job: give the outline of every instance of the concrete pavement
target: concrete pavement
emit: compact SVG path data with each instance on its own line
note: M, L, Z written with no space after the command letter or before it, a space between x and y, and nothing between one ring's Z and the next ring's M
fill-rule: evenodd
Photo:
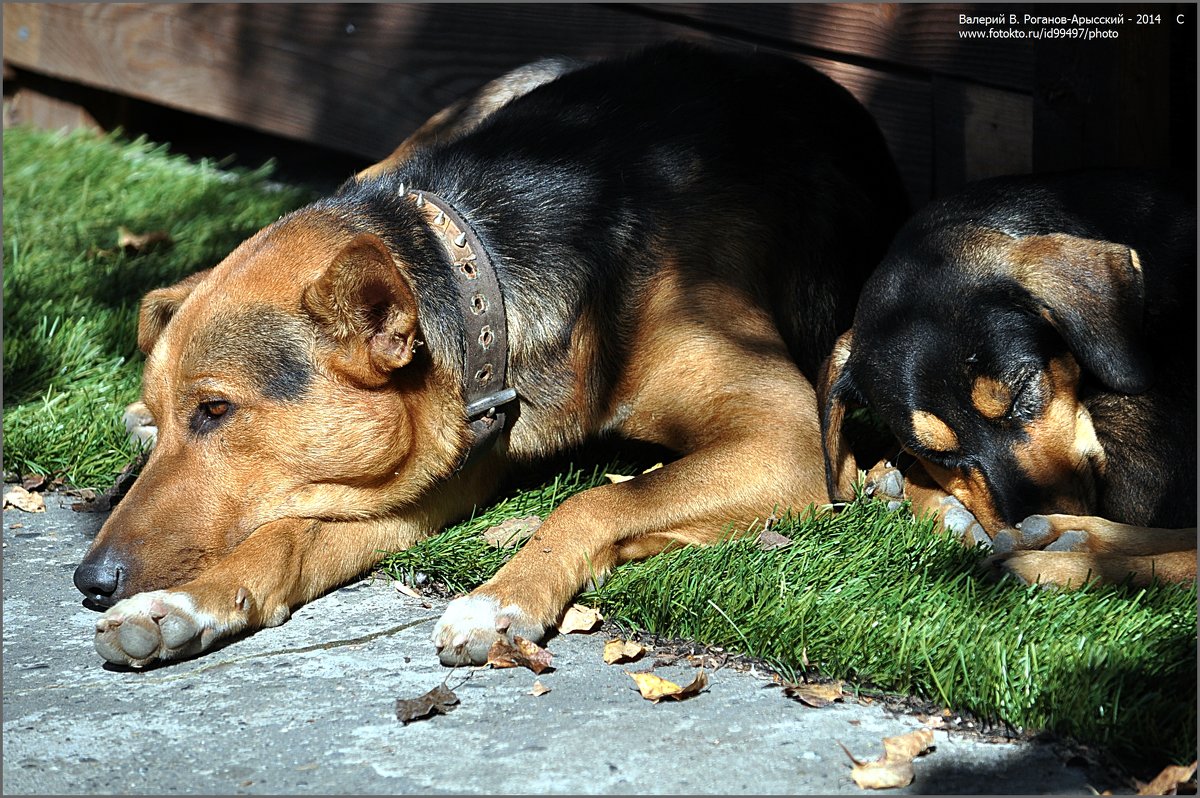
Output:
M461 701L455 712L403 725L394 716L394 699L420 696L448 675L438 663L428 636L445 602L404 596L383 579L360 581L313 602L280 627L261 631L193 660L140 672L105 667L91 645L97 613L84 607L70 577L104 516L70 512L71 497L51 493L45 514L3 512L3 790L5 794L126 793L130 794L691 793L860 794L838 740L863 760L881 755L881 738L923 727L917 717L850 700L817 710L786 699L759 673L724 668L710 673L710 689L687 701L654 705L640 697L624 670L647 670L651 661L607 667L600 658L605 635L561 635L549 641L555 669L536 677L526 669L459 669L448 679ZM1085 794L1124 786L1043 743L989 741L975 735L937 730L934 750L916 761L914 784L888 793ZM656 674L686 684L695 671L684 663L656 668ZM535 678L551 691L539 697L529 694Z

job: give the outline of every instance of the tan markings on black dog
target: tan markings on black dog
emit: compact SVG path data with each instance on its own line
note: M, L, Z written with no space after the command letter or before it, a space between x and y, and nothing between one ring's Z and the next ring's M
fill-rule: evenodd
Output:
M1094 581L1105 584L1119 584L1127 582L1134 587L1145 587L1155 582L1187 582L1196 579L1195 550L1165 552L1157 556L1112 555L1061 551L1020 551L993 559L993 564L1028 584L1038 583L1077 588ZM1189 545L1195 546L1194 536Z
M917 410L963 395L965 408L937 405L955 425L960 449L950 461L973 463L969 468L948 468L920 458L904 475L915 506L938 509L949 495L959 499L993 538L997 550L1019 552L996 562L1019 577L1079 586L1089 575L1115 583L1136 572L1135 581L1195 579L1195 240L1195 192L1169 175L1126 172L1014 177L980 181L916 214L899 234L891 252L864 287L851 332L854 349L829 360L829 377L821 381L822 424L842 417L847 400L873 406L901 439L909 433L928 444L937 436ZM965 361L992 370L985 376L955 368ZM824 429L827 456L841 433ZM874 478L891 486L897 471L891 467ZM1093 238L1046 230L1090 230ZM944 375L938 384L925 384L922 374ZM969 375L962 386L945 384L957 374ZM957 526L974 528L956 507ZM888 368L888 363L915 363L917 368ZM990 375L1016 375L1020 381L1005 382Z
M1021 470L1033 483L1046 489L1045 495L1054 497L1048 504L1063 513L1085 515L1095 511L1095 491L1094 470L1103 466L1103 453L1086 410L1079 403L1076 393L1081 370L1070 354L1051 360L1044 372L1036 377L1044 382L1044 395L1049 396L1038 417L1023 424L1027 439L1015 447L1014 454ZM996 531L996 527L987 527L988 531Z
M1001 381L987 376L979 376L973 384L971 394L972 403L981 415L988 419L994 420L1002 418L1007 414L1012 406L1013 400L1012 390Z
M989 532L1003 528L1006 524L995 504L993 496L985 475L980 469L971 467L949 469L927 460L921 459L920 464L934 481L947 493L955 497L973 513L983 528Z
M930 450L938 452L954 452L958 446L958 438L954 431L941 419L932 413L922 410L917 410L912 413L911 422L915 437L920 444Z
M856 462L852 451L843 433L847 405L833 386L843 373L852 350L853 342L853 332L849 331L839 336L830 355L822 365L817 382L817 393L821 404L820 420L828 490L833 501L853 499L857 474Z

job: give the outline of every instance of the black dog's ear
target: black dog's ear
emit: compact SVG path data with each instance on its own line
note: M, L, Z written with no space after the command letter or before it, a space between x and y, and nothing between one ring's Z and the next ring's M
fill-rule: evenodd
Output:
M857 398L858 392L854 389L847 366L852 351L853 335L852 329L838 338L829 357L825 360L818 375L817 394L827 486L831 501L848 501L853 499L857 471L854 457L843 435L843 425L846 411L852 398Z
M1124 245L1055 233L1027 237L1013 241L1010 262L1014 271L1013 276L1033 295L1080 362L1110 388L1125 393L1139 393L1149 387L1150 373L1144 348L1142 330L1145 298L1143 277L1137 253Z
M181 304L210 273L210 268L191 275L174 285L153 290L146 294L140 305L137 340L139 349L148 355Z

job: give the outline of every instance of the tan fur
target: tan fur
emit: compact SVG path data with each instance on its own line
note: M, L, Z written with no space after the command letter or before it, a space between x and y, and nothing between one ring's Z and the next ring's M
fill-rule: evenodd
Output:
M553 512L531 540L498 575L475 592L518 605L541 623L552 623L570 597L588 580L603 576L620 562L658 552L671 545L713 543L729 525L744 527L785 507L799 508L827 501L816 424L815 391L795 367L770 317L750 297L733 295L725 288L685 285L677 271L668 268L657 278L635 332L636 345L610 407L627 418L612 420L612 426L625 435L671 447L685 456L663 467L618 484L603 486L572 497ZM686 301L696 312L685 314L676 311Z
M854 497L854 487L857 476L856 463L851 449L842 432L847 407L845 401L834 394L832 387L845 369L853 344L853 331L848 331L838 338L830 355L823 363L818 377L817 390L820 406L824 405L822 434L831 499L848 501Z
M1096 497L1093 469L1103 462L1102 454L1086 411L1078 402L1076 390L1081 370L1072 356L1065 355L1052 361L1040 379L1044 380L1049 399L1043 412L1025 427L1029 441L1015 452L1023 473L1036 484L1049 488L1056 498L1053 504L1055 511L1087 515L1095 505Z
M941 419L929 412L921 410L915 410L911 416L911 422L914 434L919 442L924 446L933 451L944 452L954 452L958 446L957 434Z
M978 412L986 418L993 420L1000 419L1008 412L1012 405L1013 397L1011 389L1001 381L985 376L980 376L973 382L971 397L972 403Z

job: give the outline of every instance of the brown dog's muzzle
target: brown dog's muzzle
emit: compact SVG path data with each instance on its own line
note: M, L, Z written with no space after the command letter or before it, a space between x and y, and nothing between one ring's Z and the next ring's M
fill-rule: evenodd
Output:
M74 573L73 581L78 590L91 601L101 606L109 607L128 594L123 588L132 569L126 558L108 546L92 547Z

